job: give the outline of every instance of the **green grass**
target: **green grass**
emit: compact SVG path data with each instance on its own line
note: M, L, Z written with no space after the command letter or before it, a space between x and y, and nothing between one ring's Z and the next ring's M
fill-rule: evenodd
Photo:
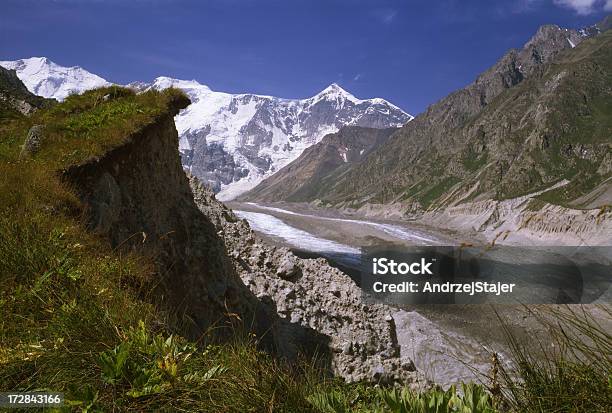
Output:
M461 180L453 176L450 176L445 178L433 187L422 196L421 201L422 205L426 208L433 204L436 200L442 196L453 186Z
M576 194L587 194L608 178L607 176L603 177L585 168L585 170L578 173L576 175L572 181L566 185L560 187L543 193L536 197L538 199L553 204L571 208L579 208L579 205L569 204L576 199Z
M576 412L603 413L612 411L612 333L589 313L583 309L569 306L561 308L550 306L536 312L528 310L529 316L537 319L550 333L549 337L533 337L540 346L528 347L518 341L505 327L512 354L512 359L516 369L511 371L502 368L501 375L506 393L506 404L511 411L528 413L533 412ZM608 306L602 306L598 308L604 315L605 321L609 323L612 318L612 312Z
M486 150L481 153L477 153L473 151L466 151L461 158L462 166L468 171L473 172L478 170L482 167L487 163L489 156Z
M156 307L151 295L155 285L154 258L135 254L125 254L111 249L107 241L87 232L83 217L84 207L74 193L61 182L58 171L102 154L110 148L120 145L133 133L175 110L172 106L176 100L187 99L176 90L138 94L112 86L72 97L50 109L37 112L31 117L19 117L3 122L0 128L0 255L0 373L0 388L23 391L42 389L65 392L68 409L88 411L148 411L155 410L230 411L281 411L310 410L305 381L315 368L305 364L303 375L295 372L260 351L254 338L237 333L235 343L214 344L213 336L205 336L197 343L190 343L180 337L180 326L170 321L177 318ZM45 124L45 138L39 152L26 159L19 159L20 148L30 125Z
M481 386L473 384L462 384L460 394L454 385L446 391L436 387L425 391L417 392L404 388L380 388L373 391L366 397L360 394L351 399L352 395L333 389L313 394L307 398L318 411L325 413L369 412L382 413L497 413L492 396Z

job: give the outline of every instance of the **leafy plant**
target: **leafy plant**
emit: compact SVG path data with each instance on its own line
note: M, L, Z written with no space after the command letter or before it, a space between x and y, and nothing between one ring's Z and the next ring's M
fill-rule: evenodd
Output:
M104 352L100 355L100 366L102 370L102 377L104 381L110 384L113 384L125 378L126 368L126 363L128 359L130 348L129 343L121 343L120 345L110 351Z
M378 413L495 413L491 398L483 386L470 383L462 385L462 393L458 393L456 387L452 386L446 391L438 387L420 392L398 387L378 389L374 396L364 404L357 405L349 397L349 393L340 391L334 388L312 394L307 399L317 410L323 413L340 413L360 411L369 412L374 411Z
M445 391L439 388L435 388L424 392L415 392L408 389L383 389L379 391L380 398L384 402L385 408L381 411L388 411L394 413L495 413L490 397L483 387L472 383L462 385L462 389L463 395L458 394L454 385Z
M345 394L333 389L331 391L315 393L307 397L307 400L322 413L348 413L352 411L348 400Z

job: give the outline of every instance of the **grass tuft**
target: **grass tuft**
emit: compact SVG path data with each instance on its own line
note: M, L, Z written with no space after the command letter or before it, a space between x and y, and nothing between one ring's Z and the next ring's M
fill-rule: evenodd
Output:
M517 412L612 412L612 334L590 313L583 308L570 306L560 307L546 306L537 312L529 310L529 315L535 318L550 332L550 336L541 338L539 348L534 349L517 340L505 327L512 354L514 369L502 368L501 375L506 391L506 401L510 409ZM597 309L604 315L603 320L608 323L612 320L612 313L609 307L602 306Z

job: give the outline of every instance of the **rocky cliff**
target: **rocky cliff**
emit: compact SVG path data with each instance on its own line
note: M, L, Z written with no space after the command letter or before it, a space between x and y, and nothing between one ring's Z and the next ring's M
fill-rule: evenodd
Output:
M190 182L198 208L214 223L219 235L224 239L227 250L241 279L258 298L272 306L283 323L277 324L277 332L287 344L303 342L304 338L296 334L296 326L316 331L326 337L332 371L348 381L369 381L387 383L402 383L416 388L428 385L421 372L417 372L410 355L401 354L393 315L397 310L382 305L367 303L361 291L348 275L329 265L325 259L300 259L286 248L268 245L253 232L246 221L238 218L230 209L215 199L213 192L200 184L196 177L190 176Z
M17 76L16 71L7 69L0 66L0 115L5 116L9 115L9 112L14 112L26 115L42 107L48 107L55 101L52 99L46 99L35 95L30 92Z
M130 136L124 143L101 156L71 167L64 172L65 179L73 185L88 207L87 219L92 230L109 239L114 248L140 251L152 256L157 264L161 284L158 290L167 304L179 314L184 312L189 318L194 335L214 325L223 325L231 320L231 312L247 318L255 313L255 300L237 276L227 255L224 245L211 222L199 212L192 198L187 179L182 169L177 149L178 137L172 116L189 102L177 102L174 113L167 113Z
M91 230L108 239L116 251L136 251L154 258L160 285L155 290L165 307L186 320L193 338L214 326L221 339L245 327L255 333L262 346L285 360L294 361L302 354L319 357L328 369L350 381L399 382L416 385L425 383L409 359L400 357L391 311L387 307L366 305L360 291L348 276L326 264L325 260L300 260L287 249L268 246L255 236L245 221L240 220L192 177L188 180L182 168L178 150L178 136L172 116L188 102L177 101L173 112L166 113L131 135L121 144L99 156L64 170L63 176L75 189L87 207L86 218Z

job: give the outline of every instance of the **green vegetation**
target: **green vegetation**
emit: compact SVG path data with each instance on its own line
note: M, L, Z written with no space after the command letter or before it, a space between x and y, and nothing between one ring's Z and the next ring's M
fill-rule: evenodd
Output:
M580 208L582 205L576 205L572 202L576 199L576 194L587 194L600 184L610 177L603 177L591 170L585 168L585 170L577 173L573 180L566 185L545 192L536 197L538 199L552 204L575 208Z
M68 97L64 102L49 109L36 112L31 116L19 120L3 137L3 147L0 151L0 159L10 160L15 159L24 138L24 131L33 125L40 124L45 126L44 150L33 160L39 165L58 170L104 153L124 141L126 137L153 121L158 116L167 112L169 104L176 99L188 99L174 88L160 93L152 92L136 95L130 90L113 86Z
M69 410L96 411L145 411L168 410L219 411L283 411L308 410L310 406L306 399L308 371L294 373L259 350L254 339L237 334L235 342L216 345L205 337L198 343L191 343L180 337L180 327L170 322L170 316L151 303L155 271L151 257L113 251L106 241L86 231L83 219L83 204L59 179L59 170L99 155L123 142L133 133L153 122L157 116L169 114L175 99L186 99L180 91L149 92L137 95L128 90L114 87L102 89L71 97L50 109L2 123L0 149L0 278L0 388L25 391L46 389L65 393ZM45 136L40 151L25 159L19 159L20 147L31 125L45 124Z
M526 366L520 370L523 380L519 382L509 381L508 401L495 400L483 386L462 385L462 391L434 389L418 393L406 389L378 388L362 384L350 385L326 376L309 359L291 368L258 349L256 338L237 331L233 341L220 344L206 333L195 343L182 338L180 325L170 321L176 318L154 305L155 268L151 258L134 253L128 254L111 249L106 240L88 232L82 219L84 207L74 193L61 182L57 171L96 156L125 141L129 136L170 111L174 101L186 97L176 90L135 95L128 90L112 87L72 96L62 103L28 117L19 117L3 122L0 129L0 252L0 388L18 391L46 390L65 392L67 411L91 411L334 412L495 412L494 405L507 405L521 413L537 403L542 394L550 394L554 391L586 398L589 394L577 391L574 382L566 379L565 371L551 372L552 386L530 377L540 377ZM40 152L19 160L20 145L33 124L45 124L45 137ZM589 376L584 389L599 391L592 406L605 407L610 388ZM600 378L608 379L608 373L596 370ZM571 374L583 373L576 365Z
M464 167L467 171L473 172L478 170L486 164L488 160L488 151L484 151L481 153L477 153L473 151L467 151L461 159L462 163Z
M420 199L422 206L426 209L437 199L443 195L455 184L461 180L453 176L448 176L436 184L421 195Z
M392 413L493 413L497 411L493 406L493 401L489 393L481 386L473 384L463 384L459 395L454 385L445 391L439 388L435 388L421 392L417 392L406 389L392 388L381 388L372 393L364 406L358 399L349 399L349 395L334 389L325 392L312 394L308 399L321 413L346 413L358 411L363 412Z
M439 180L427 180L423 179L412 186L405 191L402 196L402 200L414 199L418 199L422 208L426 209L432 205L435 201L437 199L443 195L455 184L461 180L453 176L447 176Z

